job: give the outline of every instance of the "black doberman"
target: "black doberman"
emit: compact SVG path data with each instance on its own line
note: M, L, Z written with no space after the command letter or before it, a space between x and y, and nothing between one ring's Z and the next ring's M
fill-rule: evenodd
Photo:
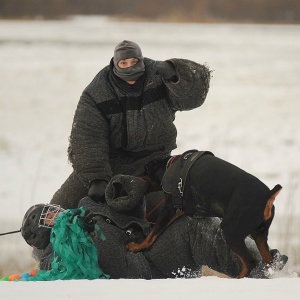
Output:
M211 152L191 150L186 152L180 156L167 158L162 160L154 161L146 168L149 178L149 183L156 182L157 186L161 185L165 193L165 203L161 213L154 227L148 236L141 244L131 243L126 246L129 251L136 252L149 248L165 228L169 224L181 215L196 216L218 217L222 218L221 227L227 244L240 259L243 267L238 278L246 277L256 265L256 262L245 245L245 239L250 233L256 243L264 264L271 264L273 260L267 244L269 228L274 217L275 209L273 203L282 187L278 184L271 190L257 178L234 165L215 156Z

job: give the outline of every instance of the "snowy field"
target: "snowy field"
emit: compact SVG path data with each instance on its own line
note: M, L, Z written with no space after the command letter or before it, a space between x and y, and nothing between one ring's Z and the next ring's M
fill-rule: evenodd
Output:
M281 299L289 295L289 299L298 299L300 289L299 278L292 278L300 268L300 202L300 131L300 84L300 26L173 24L147 23L122 23L99 17L78 17L67 21L0 21L0 228L0 232L19 229L22 217L29 206L36 203L48 202L71 171L66 152L74 112L81 93L99 70L108 64L116 44L124 39L132 40L141 45L144 56L161 60L174 57L191 59L200 63L206 63L214 70L209 93L205 104L197 110L177 114L176 123L178 130L178 148L174 154L190 149L208 150L257 176L271 188L279 182L284 188L275 201L276 213L269 239L271 247L276 247L289 256L289 264L280 278L269 281L261 280L234 280L207 278L185 280L147 281L134 281L130 280L85 282L83 291L76 282L58 283L0 283L0 299L14 299L10 293L21 293L23 300L30 299L30 285L42 293L44 299L57 298L59 294L66 296L60 299L80 299L84 296L113 295L112 299L131 297L137 287L148 291L143 299L159 297L160 293L180 298L185 297L185 291L193 299L211 296L215 299L222 294L224 299L231 299L246 293L245 299L262 299L261 293L271 299ZM0 276L32 270L35 266L28 248L18 234L0 237ZM69 288L65 295L63 287Z
M40 282L19 282L15 283L7 282L0 282L0 293L1 299L13 299L31 300L35 297L40 297L44 300L72 300L89 299L134 300L139 299L143 300L164 299L168 300L171 299L180 300L184 299L191 300L235 300L239 299L248 300L280 300L284 299L293 300L299 300L300 288L300 278L286 278L267 280L243 279L239 280L235 279L222 279L215 277L207 277L198 279L186 279L144 280L95 280L91 281L85 280L80 282L74 281Z

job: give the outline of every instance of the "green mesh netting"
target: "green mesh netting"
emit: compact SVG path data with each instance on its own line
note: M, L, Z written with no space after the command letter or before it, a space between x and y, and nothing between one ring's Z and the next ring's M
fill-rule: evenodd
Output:
M51 261L52 270L47 271L43 270L39 270L36 276L25 279L25 281L45 281L60 280L83 279L109 279L109 275L105 274L98 265L98 261L97 250L92 239L86 230L80 217L83 216L85 212L84 208L80 208L80 216L76 215L75 212L79 209L68 209L63 212L55 219L55 223L51 231L50 241L53 247ZM95 225L96 229L103 241L105 238L98 225Z

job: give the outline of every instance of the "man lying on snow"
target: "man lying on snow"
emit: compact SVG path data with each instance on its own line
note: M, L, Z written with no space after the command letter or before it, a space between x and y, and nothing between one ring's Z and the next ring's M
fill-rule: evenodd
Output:
M77 276L74 272L68 277L55 277L59 279L75 279L84 278L91 279L88 275L93 265L87 265L89 261L96 260L100 270L93 278L121 278L150 279L188 277L198 277L202 275L207 275L205 266L231 277L236 277L239 273L242 266L239 259L226 245L219 227L220 222L219 218L193 218L183 215L167 227L150 249L144 252L133 253L126 250L125 245L131 242L141 242L149 232L151 226L145 219L145 204L144 193L146 188L145 183L142 179L126 175L117 175L109 182L106 192L106 203L96 203L88 197L83 198L79 204L79 209L71 209L65 210L49 205L39 204L32 207L25 213L21 231L26 242L37 250L34 251L41 270L50 270L55 266L60 273L81 268L82 274ZM277 263L276 270L281 270L287 262L287 257L272 249L272 253ZM260 255L253 240L247 237L246 242L253 255L260 261ZM249 277L260 278L266 278L266 273L262 266L252 271ZM90 250L91 244L80 246L88 237L97 251L88 257L85 252ZM67 222L62 222L62 217L69 215ZM70 259L74 261L75 267L71 265ZM70 227L69 232L65 230Z

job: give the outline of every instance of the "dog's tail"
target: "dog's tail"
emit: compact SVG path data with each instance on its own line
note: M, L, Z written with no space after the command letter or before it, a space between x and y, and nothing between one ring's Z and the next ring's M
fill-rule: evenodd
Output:
M276 197L279 193L281 191L282 187L281 185L277 184L270 192L268 200L267 200L264 212L264 220L266 221L271 217L272 213L273 202L274 202Z

